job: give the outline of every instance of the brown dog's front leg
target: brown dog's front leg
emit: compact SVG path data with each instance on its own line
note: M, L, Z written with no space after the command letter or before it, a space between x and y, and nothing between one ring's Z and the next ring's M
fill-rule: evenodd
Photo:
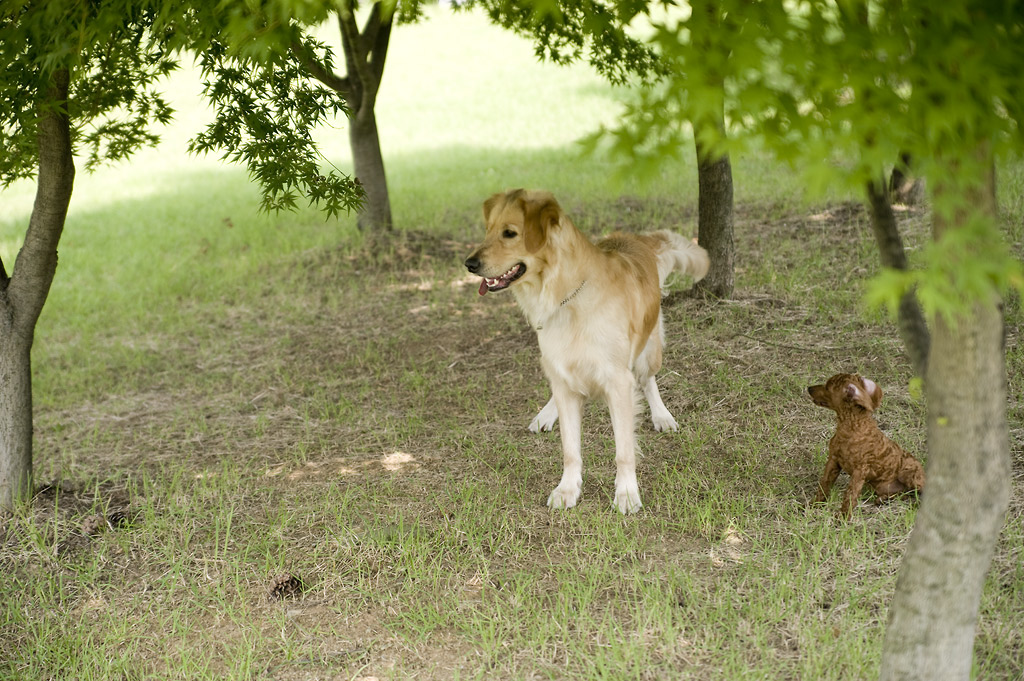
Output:
M850 484L844 496L840 512L841 517L848 520L852 517L853 510L856 508L860 494L865 483L865 478L863 474L855 471L851 476Z
M835 482L841 470L838 460L830 455L818 486L818 490L813 503L817 504L824 502L832 486Z

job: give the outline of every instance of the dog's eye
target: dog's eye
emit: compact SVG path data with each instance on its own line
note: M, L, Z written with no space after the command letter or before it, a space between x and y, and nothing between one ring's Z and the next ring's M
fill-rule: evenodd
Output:
M503 237L507 239L511 239L516 237L518 235L517 232L511 229L505 229L503 232Z

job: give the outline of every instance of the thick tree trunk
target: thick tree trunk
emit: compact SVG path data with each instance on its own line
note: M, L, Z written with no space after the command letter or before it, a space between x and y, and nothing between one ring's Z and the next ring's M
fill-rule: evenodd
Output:
M350 119L350 143L353 156L354 173L365 192L365 202L358 216L358 225L361 230L369 232L391 231L393 227L388 189L383 159L381 152L375 115L372 108L358 113Z
M30 357L35 327L50 288L57 265L57 245L61 236L73 188L74 170L67 106L69 74L65 69L52 74L50 86L40 101L38 129L39 167L36 198L25 239L10 278L0 262L0 510L11 510L19 503L28 499L32 489L32 402Z
M917 519L902 565L889 618L883 650L881 680L967 681L971 677L972 653L982 588L1009 501L1011 472L1007 418L1003 320L999 301L993 298L979 300L953 323L940 317L935 320L926 386L928 409L928 443L927 482ZM995 220L994 187L991 173L985 190L967 198L968 205ZM961 228L945 216L935 215L936 239L948 230Z
M695 286L695 294L722 299L732 296L734 285L734 262L735 258L733 182L730 159L727 155L716 157L709 154L698 141L697 146L699 196L698 201L698 243L707 250L711 263L707 276Z
M893 210L887 194L876 182L868 182L867 189L872 227L878 246L883 266L903 271L908 270L908 262ZM898 311L898 325L899 333L916 375L922 378L926 376L931 340L927 324L917 300L915 292L911 290L905 293L901 299Z
M12 329L6 318L0 328L0 511L10 511L20 503L30 498L32 491L32 466L33 418L30 355L30 343L25 343Z

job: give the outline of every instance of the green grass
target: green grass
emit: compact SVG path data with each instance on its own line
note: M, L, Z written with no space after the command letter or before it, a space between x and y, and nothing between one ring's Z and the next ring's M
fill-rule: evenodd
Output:
M616 115L615 94L590 72L535 64L529 46L471 17L438 14L423 25L398 29L379 115L399 234L393 245L370 252L348 218L331 222L310 211L262 217L244 172L183 155L184 140L204 116L187 73L167 86L185 110L160 151L141 153L132 165L78 178L54 287L39 326L34 353L37 481L58 483L0 529L0 677L15 679L406 679L855 679L876 677L888 605L916 509L908 500L877 506L865 497L850 523L837 521L838 489L827 507L806 506L823 464L831 417L804 399L804 387L844 368L861 370L886 390L878 421L904 447L923 454L925 405L908 394L910 370L892 324L859 304L864 282L878 269L864 211L840 195L807 205L796 176L759 157L736 159L738 260L735 298L715 305L672 297L665 309L668 346L659 384L681 430L665 435L640 425L642 513L626 518L613 511L613 442L608 416L597 404L586 411L584 493L578 509L552 514L543 505L560 472L557 434L530 435L524 427L547 398L532 333L509 298L477 295L460 264L480 232L479 205L491 192L518 185L551 188L583 229L696 228L696 182L691 153L649 183L615 177L613 163L577 156L573 140ZM982 602L975 661L978 678L1020 680L1024 604L1020 317L1011 300L1007 345L1014 495ZM31 188L21 184L0 197L0 254L7 263L16 253L31 204ZM1000 174L1001 201L1011 241L1020 248L1024 183L1020 164L1008 164ZM928 237L927 216L915 211L902 219L908 247L918 250ZM268 594L281 573L298 576L304 589L279 599ZM115 522L94 537L84 536L82 524L99 515ZM334 159L345 165L345 130L339 127Z

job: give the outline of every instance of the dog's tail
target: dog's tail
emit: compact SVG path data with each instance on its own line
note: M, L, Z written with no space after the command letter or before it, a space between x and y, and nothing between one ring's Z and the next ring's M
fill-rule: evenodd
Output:
M696 281L701 280L707 273L710 266L710 260L706 250L693 241L679 234L666 230L659 230L648 234L655 239L658 262L659 283L663 287L668 276L674 271L690 276Z

